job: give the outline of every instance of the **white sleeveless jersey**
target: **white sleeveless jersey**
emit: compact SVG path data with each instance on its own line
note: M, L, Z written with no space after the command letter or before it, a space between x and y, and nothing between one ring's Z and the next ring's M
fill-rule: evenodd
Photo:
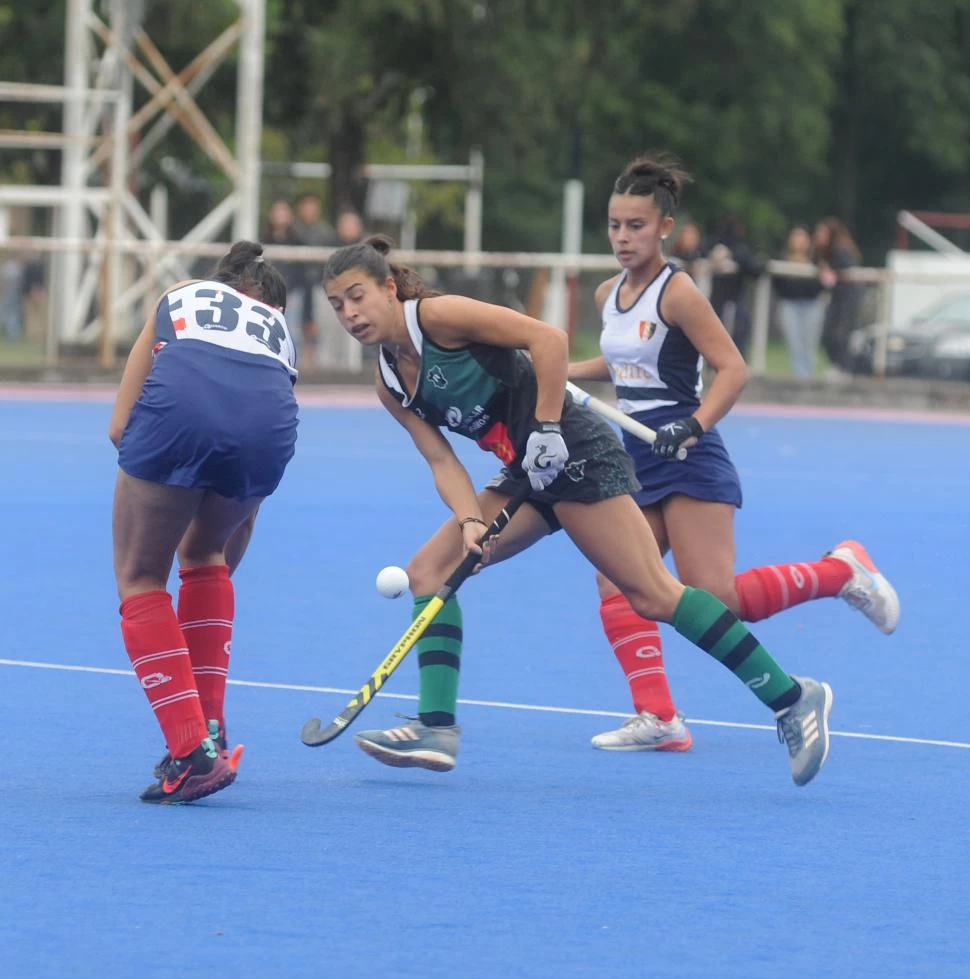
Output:
M618 293L627 273L622 274L612 289L603 307L600 345L615 387L619 410L629 414L682 404L693 407L699 403L702 390L702 358L682 330L664 321L659 310L662 295L671 279L679 270L668 262L627 310L621 309Z
M162 344L187 339L198 340L234 351L272 359L281 363L293 378L297 377L295 347L283 314L279 309L254 299L222 283L211 280L197 280L166 293L159 304L156 316L156 340Z

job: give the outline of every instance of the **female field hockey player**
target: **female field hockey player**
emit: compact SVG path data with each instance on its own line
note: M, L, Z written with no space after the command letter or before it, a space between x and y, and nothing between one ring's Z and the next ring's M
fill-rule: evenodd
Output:
M821 560L756 568L735 576L734 515L742 500L739 478L715 424L729 412L746 383L746 366L729 334L690 277L665 260L661 243L669 236L686 174L665 159L636 158L616 180L608 211L609 240L623 271L598 286L595 299L602 318L601 356L569 365L571 380L613 380L620 409L658 432L654 447L624 432L624 440L642 488L634 495L663 554L671 549L681 582L712 593L743 621L758 621L804 601L837 595L862 612L885 634L894 631L899 617L898 597L859 542L843 541ZM602 625L631 687L636 715L618 729L593 737L593 745L602 749L684 751L691 747L691 735L674 706L667 683L657 625L627 598L624 587L598 565ZM715 378L702 402L701 360L713 367ZM685 462L675 459L680 447L689 447ZM756 689L760 673L748 684Z
M234 611L234 595L230 575L245 551L259 505L277 486L294 451L297 423L295 349L284 318L286 287L278 271L263 260L261 244L241 240L223 257L211 278L180 283L164 293L133 347L124 372L110 423L110 437L120 453L113 512L114 560L125 648L162 730L169 753L156 768L157 781L141 794L142 801L157 803L188 803L223 789L234 780L242 748L226 752L224 702ZM165 588L177 553L181 578L177 613Z
M609 425L565 395L568 346L564 332L512 310L462 297L431 293L411 269L388 263L389 241L378 237L336 251L323 273L327 294L344 328L363 345L379 347L377 390L381 402L406 430L431 468L439 495L453 515L412 558L408 568L416 616L467 553L480 551L477 542L487 524L504 508L520 479L529 478L533 493L499 536L484 546L483 563L505 560L561 527L602 574L614 582L641 616L672 623L676 630L734 672L776 716L787 743L794 782L804 785L816 775L826 758L832 693L827 684L789 676L720 600L702 590L681 585L666 569L652 535L631 494L638 488L629 459ZM462 635L462 614L453 595L417 644L420 679L419 717L399 727L358 733L358 746L385 764L445 771L454 767L460 739L455 720ZM499 457L506 467L478 495L441 428L470 438Z

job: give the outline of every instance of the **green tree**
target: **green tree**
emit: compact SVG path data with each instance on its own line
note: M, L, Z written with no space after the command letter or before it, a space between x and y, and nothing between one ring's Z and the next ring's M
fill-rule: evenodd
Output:
M970 2L966 0L937 0L932 4L916 8L905 0L887 0L875 5L858 0L844 0L845 30L838 70L838 98L833 110L832 174L835 193L827 195L827 203L857 231L872 261L881 261L884 245L891 239L894 214L901 208L970 211Z
M893 214L899 207L970 210L970 0L937 0L921 7L907 0L683 0L616 0L598 5L570 0L268 0L264 152L272 158L329 160L335 170L330 193L334 204L362 204L364 160L403 158L408 100L416 88L427 88L424 158L461 163L473 145L481 145L486 158L485 243L489 248L556 249L559 243L562 182L578 163L586 186L587 248L603 248L603 214L612 181L625 162L642 149L663 148L678 154L697 179L685 196L685 209L710 229L727 211L738 212L761 243L777 242L790 222L837 212L857 232L870 260L879 261L892 236ZM0 40L0 70L1 79L58 83L63 78L64 0L0 1ZM147 0L145 28L177 71L239 12L234 0ZM176 157L218 194L222 178L211 163L177 127L145 168L145 184L164 178L157 163L163 153ZM456 246L461 193L438 187L420 198L434 221L423 242ZM226 140L231 142L235 112L235 76L219 70L200 95L200 105ZM58 153L2 150L0 172L6 179L57 182ZM0 128L59 129L60 106L0 102ZM190 224L205 202L174 194L173 204ZM136 106L147 96L136 86Z

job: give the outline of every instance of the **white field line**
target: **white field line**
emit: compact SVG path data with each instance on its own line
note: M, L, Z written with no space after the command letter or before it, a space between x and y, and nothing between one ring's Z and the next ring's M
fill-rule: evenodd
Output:
M458 702L463 705L559 714L604 717L626 718L630 714L623 712L472 699L462 699ZM119 676L135 676L130 670L0 658L0 666L18 667ZM970 743L943 740L839 731L829 731L832 736L864 740L966 749L970 749ZM228 684L242 687L328 694L355 695L359 690L322 686L229 679ZM775 731L775 725L745 723L688 718L688 722L695 725L742 729ZM419 699L414 694L378 693L376 697L412 701Z

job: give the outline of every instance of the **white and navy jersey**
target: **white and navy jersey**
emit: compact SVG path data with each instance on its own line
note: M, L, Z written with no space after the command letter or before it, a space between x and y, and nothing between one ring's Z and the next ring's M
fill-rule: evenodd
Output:
M156 345L185 340L202 341L228 350L274 360L281 363L293 379L297 377L295 347L283 314L279 309L254 299L225 284L211 280L198 280L179 287L167 293L160 301L155 319Z
M668 262L627 309L621 308L619 294L627 273L621 275L612 289L603 307L600 346L615 386L619 410L629 414L677 405L697 407L702 390L702 357L682 330L664 320L660 312L661 299L668 284L679 270Z

